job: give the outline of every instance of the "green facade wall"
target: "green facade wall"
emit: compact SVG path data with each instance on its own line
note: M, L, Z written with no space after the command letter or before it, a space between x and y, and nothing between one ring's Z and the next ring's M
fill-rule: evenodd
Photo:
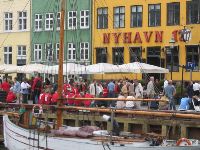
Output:
M92 30L92 0L66 0L65 24L65 28L64 57L64 61L70 62L74 62L84 64L90 64L92 59L91 56L91 52L92 44L91 40ZM58 63L56 59L55 58L56 54L56 50L55 49L56 43L59 43L59 37L60 31L56 29L56 19L54 19L54 24L54 28L53 31L46 31L45 28L45 14L48 13L54 13L54 18L56 17L57 12L60 12L60 0L32 0L31 9L32 16L31 31L31 41L32 53L31 57L32 63L35 63L34 56L34 44L42 44L42 61L36 63L41 63L50 65L54 65ZM87 29L80 29L80 11L82 10L89 10L89 28ZM77 11L77 29L69 30L68 27L68 11ZM83 42L88 42L89 44L89 59L87 60L80 60L80 43ZM68 43L74 43L76 47L76 59L75 61L71 61L67 60L68 50ZM53 52L54 54L53 61L50 62L46 60L45 55L46 55L45 46L46 43L52 43L53 45ZM35 31L35 14L42 14L43 18L42 19L42 31Z

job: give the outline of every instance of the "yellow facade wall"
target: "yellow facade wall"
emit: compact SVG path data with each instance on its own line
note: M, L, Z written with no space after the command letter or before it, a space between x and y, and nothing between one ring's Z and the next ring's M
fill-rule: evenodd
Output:
M17 55L18 47L19 45L23 45L26 46L26 62L27 64L31 61L30 56L31 52L30 45L30 20L31 22L30 15L30 5L31 1L29 0L2 0L4 1L0 1L0 14L1 18L0 27L0 64L4 64L4 47L11 46L12 46L12 64L17 64ZM19 28L18 13L20 11L26 11L27 13L27 29L23 31L21 31L17 28ZM13 13L13 30L8 32L9 31L4 31L5 22L4 19L4 14L5 12L9 12Z
M96 48L101 47L107 47L107 59L108 63L112 63L112 47L124 47L124 63L129 63L129 47L133 47L142 46L142 49L145 48L145 51L142 52L142 57L146 60L147 52L147 47L158 46L162 47L160 49L167 47L165 46L170 46L169 42L172 36L172 32L175 30L181 30L185 26L192 31L192 39L187 43L179 41L174 44L179 46L179 65L186 65L186 54L185 45L200 45L200 24L196 24L186 25L186 0L145 0L125 0L121 1L117 0L97 0L99 1L94 1L93 10L93 51L93 63L96 63ZM103 33L123 33L125 32L132 32L132 41L136 32L140 33L143 43L138 43L124 44L122 38L119 38L119 42L120 43L116 44L112 35L110 43L106 44L103 43ZM167 26L167 18L166 20L167 14L167 3L171 2L180 2L180 25L176 26ZM148 27L148 4L161 4L161 26L152 27ZM132 5L143 5L143 22L142 27L134 28L130 28L130 18L131 14L130 10ZM119 6L125 6L125 28L113 29L113 11L114 7L118 7ZM108 29L97 29L97 8L101 7L108 7ZM130 74L110 74L106 75L95 75L94 78L99 79L118 79L126 77L132 79L136 78L141 79L141 74L136 75ZM163 31L163 41L156 43L154 38L155 34L153 32L150 42L146 42L143 33L145 31ZM173 72L173 80L181 80L181 68L179 68L179 72ZM200 80L200 72L192 72L192 80ZM190 80L190 73L184 71L184 80ZM165 50L161 51L161 58L165 58ZM170 80L170 73L165 75Z

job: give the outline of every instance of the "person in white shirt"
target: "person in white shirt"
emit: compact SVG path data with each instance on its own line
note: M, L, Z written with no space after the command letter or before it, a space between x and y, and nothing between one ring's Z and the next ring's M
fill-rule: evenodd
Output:
M200 87L199 83L195 82L193 85L193 95L199 96L200 88Z
M168 80L166 78L164 81L163 89L165 89L165 86L166 88L168 84Z
M134 107L134 103L133 99L136 99L132 96L127 96L127 99L130 99L130 101L126 101L126 108L129 109L133 109Z
M24 79L22 83L21 82L21 87L22 99L22 103L28 103L28 99L29 89L30 88L32 87L27 83L27 79Z
M139 99L143 98L143 88L140 82L139 84L138 81L135 81L134 84L135 93L135 97L136 99L139 98ZM141 109L141 101L135 101L135 106L137 109Z
M126 106L125 101L117 101L116 104L116 108L118 109L122 109ZM119 94L118 99L124 99L125 97L124 96Z

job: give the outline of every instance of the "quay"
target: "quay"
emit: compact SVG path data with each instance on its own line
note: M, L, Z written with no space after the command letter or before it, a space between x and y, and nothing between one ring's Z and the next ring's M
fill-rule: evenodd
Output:
M134 134L147 134L152 133L157 134L168 139L178 139L181 137L185 137L191 139L200 139L200 112L190 111L170 111L148 110L114 110L115 117L114 118L119 124L121 131L130 132ZM105 130L111 130L111 123L102 120L103 114L110 115L109 108L85 108L81 107L77 108L78 110L74 109L77 107L62 107L63 115L62 119L63 125L72 126L95 125L99 126ZM55 122L56 118L56 111L54 110L56 106L44 106L44 113L40 119L47 120L50 122ZM0 111L0 122L2 122L2 115L5 114L4 108L15 108L15 112L5 112L9 115L13 115L18 116L17 110L20 106L16 104L7 105L9 104L3 105L1 103L0 108L3 111ZM30 122L30 114L32 110L33 105L25 105L26 109L26 114L24 115L24 119L27 123ZM2 133L2 125L0 133ZM132 114L126 112L133 112ZM119 113L122 111L125 113ZM149 115L145 115L146 112ZM96 109L96 111L93 110Z

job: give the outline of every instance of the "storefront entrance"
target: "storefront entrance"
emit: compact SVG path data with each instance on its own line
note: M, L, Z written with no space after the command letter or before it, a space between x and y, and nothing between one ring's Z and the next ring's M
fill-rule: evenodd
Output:
M158 66L160 67L161 65L161 60L160 56L161 58L160 53L161 53L160 51L160 47L148 47L147 50L147 64L149 64L153 65ZM159 79L160 81L161 77L161 74L156 74L152 73L154 74L148 74L148 76L154 76L155 79Z

